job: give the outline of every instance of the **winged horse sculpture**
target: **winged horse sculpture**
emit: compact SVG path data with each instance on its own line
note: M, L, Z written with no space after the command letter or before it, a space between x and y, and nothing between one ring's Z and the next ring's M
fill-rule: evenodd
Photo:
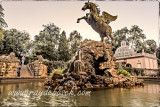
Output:
M87 16L84 16L80 18L77 19L77 23L79 23L81 19L83 19L100 35L102 43L104 41L104 37L107 37L108 41L110 36L112 43L113 44L114 39L112 35L111 36L112 32L112 28L109 25L109 24L111 21L115 21L117 18L117 16L113 16L108 13L104 11L103 11L101 16L100 17L100 12L99 8L96 7L98 6L93 3L88 1L89 2L86 2L84 6L83 5L82 10L84 10L84 11L88 9L91 11L85 15Z

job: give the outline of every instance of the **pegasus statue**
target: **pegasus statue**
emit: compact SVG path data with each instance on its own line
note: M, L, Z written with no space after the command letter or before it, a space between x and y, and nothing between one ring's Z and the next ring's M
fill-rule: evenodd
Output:
M104 37L107 37L107 40L109 40L109 36L110 37L112 41L112 45L114 40L114 39L112 35L111 36L112 32L112 28L109 25L109 24L111 21L115 21L117 18L117 16L113 16L108 13L104 11L103 10L101 17L100 14L100 10L97 5L93 3L88 1L89 2L86 2L84 6L82 8L83 12L84 11L88 9L90 10L90 12L85 14L87 15L77 19L77 23L79 23L81 19L83 19L100 35L102 43L104 41Z

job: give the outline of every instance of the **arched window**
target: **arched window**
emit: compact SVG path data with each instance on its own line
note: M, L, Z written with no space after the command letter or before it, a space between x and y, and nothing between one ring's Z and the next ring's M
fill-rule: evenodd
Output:
M127 62L126 67L131 68L132 68L132 66L129 62L128 64Z

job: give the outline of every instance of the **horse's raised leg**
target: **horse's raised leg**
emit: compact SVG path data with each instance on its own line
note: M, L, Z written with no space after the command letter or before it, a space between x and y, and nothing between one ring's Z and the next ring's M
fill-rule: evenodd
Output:
M104 37L101 37L101 42L104 42Z
M85 16L82 17L77 19L77 23L81 22L80 21L80 20L88 18Z
M101 40L101 42L104 42L104 37L106 37L102 34L100 34Z
M88 15L93 15L91 12L90 13L86 13L86 17L90 16Z

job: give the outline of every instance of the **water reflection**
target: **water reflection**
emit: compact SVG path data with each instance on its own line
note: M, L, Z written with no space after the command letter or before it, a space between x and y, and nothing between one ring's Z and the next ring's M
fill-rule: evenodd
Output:
M31 91L35 90L34 91L38 90L39 91L43 91L47 90L43 87L43 82L32 82L28 83L24 83L8 84L0 84L1 97L0 98L0 106L11 106L9 105L16 106L23 106L21 105L28 106L72 106L76 105L81 106L126 106L156 106L159 104L160 100L159 101L160 95L160 83L145 83L145 86L143 87L137 87L129 89L122 88L106 89L93 90L90 96L43 96L39 97L39 98L31 94L32 95L16 96L10 96L7 94L11 91L17 90L21 90L21 91L26 89Z

